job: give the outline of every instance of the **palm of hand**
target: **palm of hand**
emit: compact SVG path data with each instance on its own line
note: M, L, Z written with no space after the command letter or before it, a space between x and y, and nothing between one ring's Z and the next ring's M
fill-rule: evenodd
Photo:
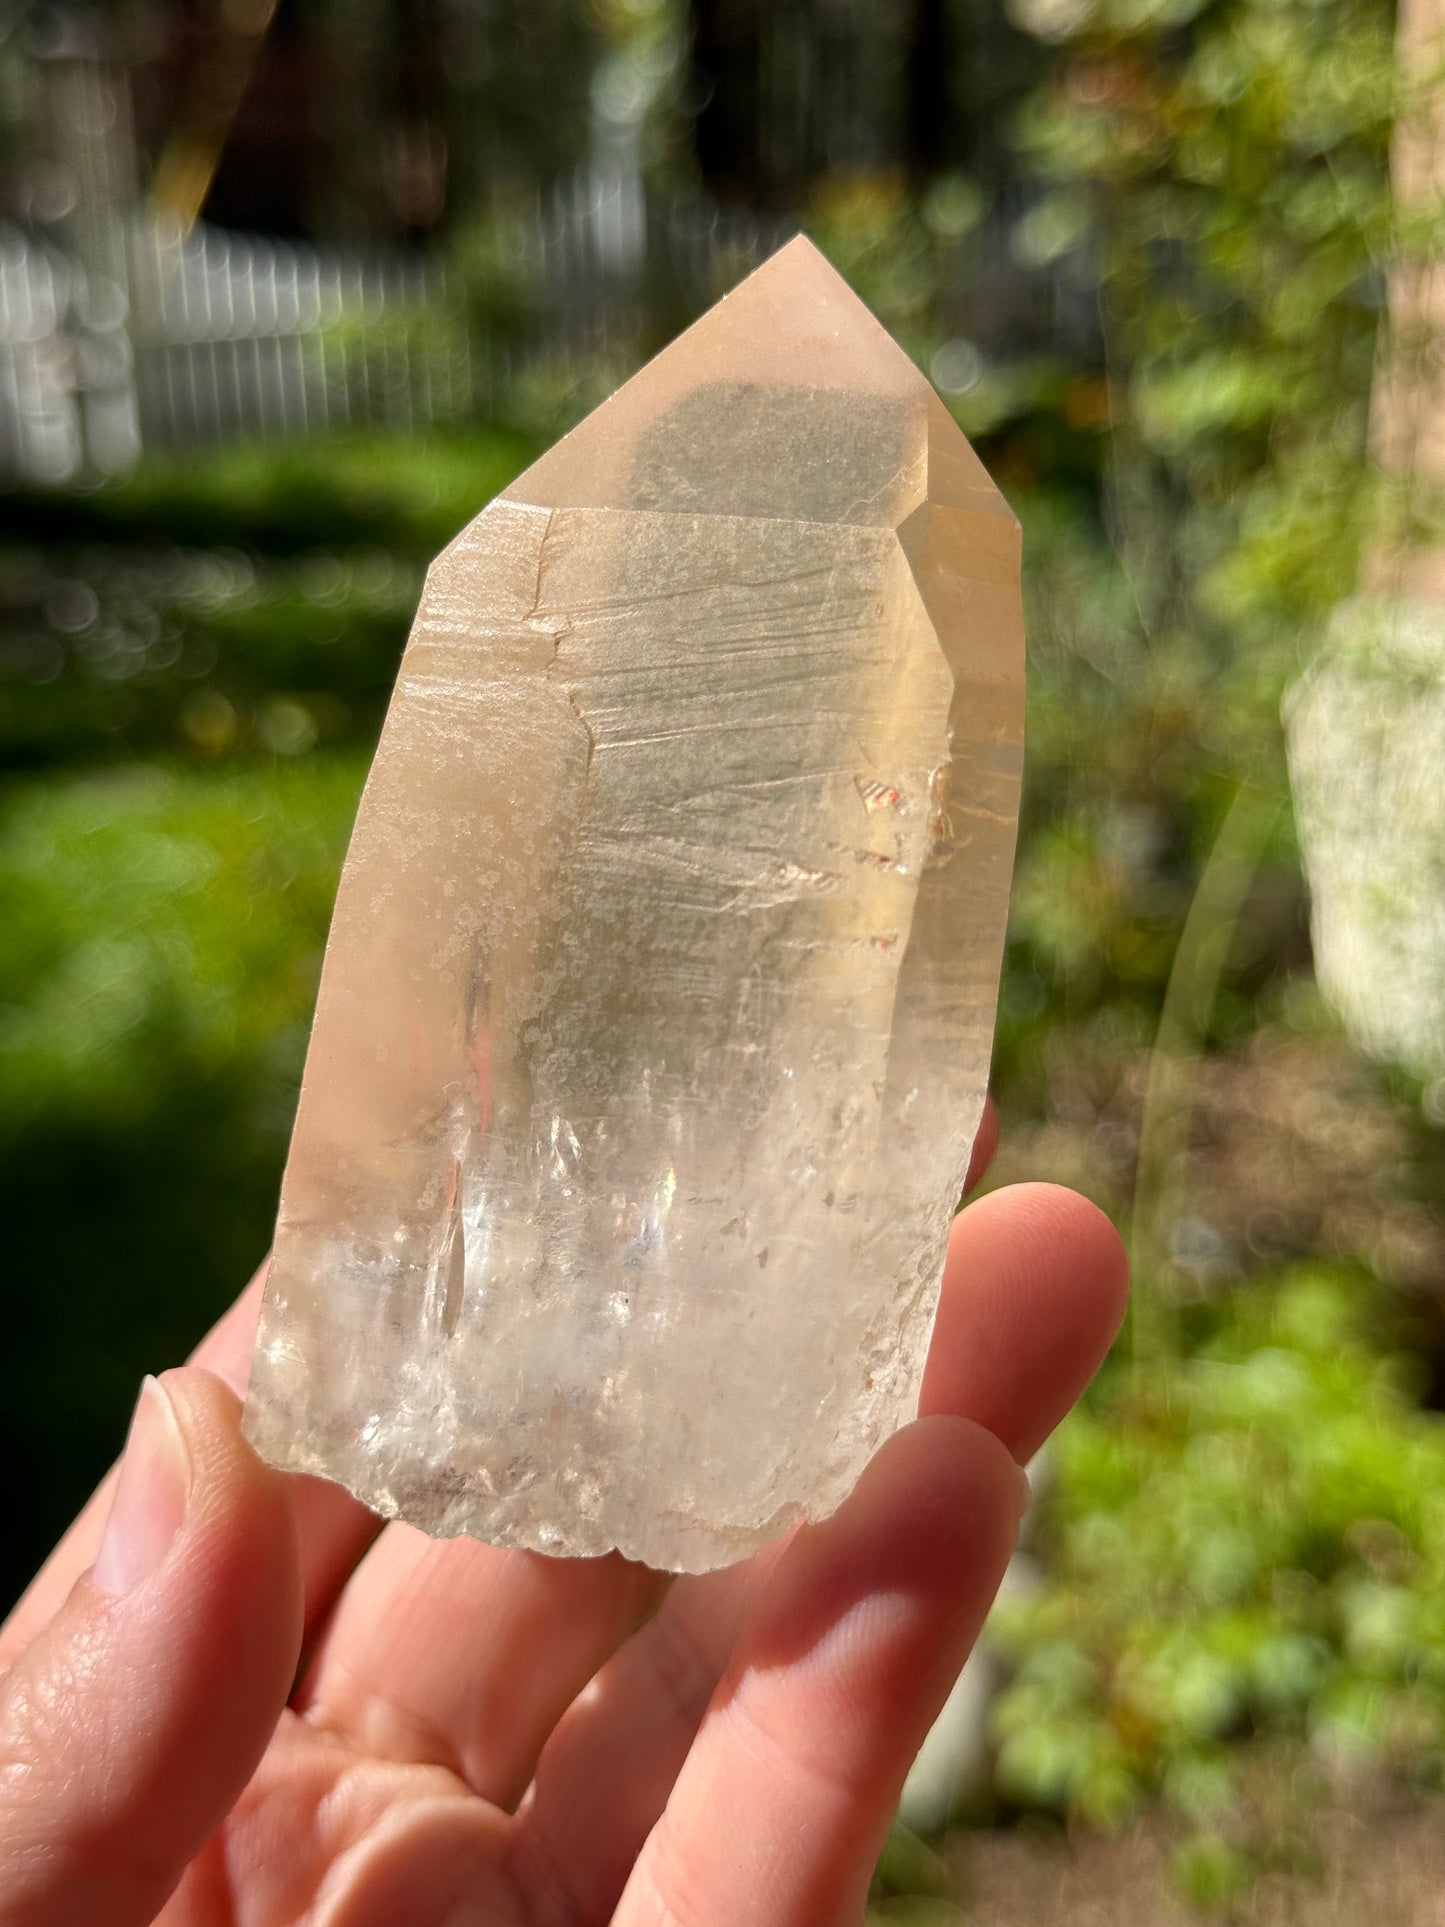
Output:
M888 1443L839 1514L724 1572L671 1582L620 1560L557 1561L377 1524L339 1490L262 1468L235 1432L235 1397L200 1370L166 1377L195 1465L232 1494L197 1508L157 1576L119 1602L99 1598L85 1574L110 1500L103 1487L6 1628L0 1744L32 1755L26 1796L0 1805L0 1865L19 1840L22 1873L0 1871L0 1915L7 1923L160 1920L168 1927L274 1927L304 1921L335 1927L566 1927L596 1921L802 1927L861 1918L870 1873L908 1765L977 1632L1010 1551L1024 1492L1018 1469L1072 1402L1112 1337L1122 1305L1123 1259L1107 1222L1071 1193L1034 1185L986 1197L958 1221L918 1422ZM44 1742L41 1702L78 1617L109 1632L111 1673L75 1699L87 1766ZM256 1310L253 1288L202 1347L196 1362L233 1384L244 1376ZM116 1671L132 1644L155 1662L152 1717L139 1738ZM302 1625L308 1658L290 1695Z

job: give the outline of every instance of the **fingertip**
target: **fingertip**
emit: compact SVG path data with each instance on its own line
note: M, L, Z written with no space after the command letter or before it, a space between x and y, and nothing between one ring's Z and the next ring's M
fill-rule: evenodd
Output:
M191 1503L177 1557L185 1562L187 1579L203 1596L197 1603L217 1619L232 1623L263 1616L277 1665L285 1670L287 1687L300 1643L303 1599L296 1507L291 1479L263 1460L241 1431L241 1400L229 1384L208 1368L192 1365L167 1370L158 1380L174 1410L192 1462Z
M1098 1207L1063 1186L1030 1182L993 1192L971 1204L953 1224L938 1315L919 1407L921 1415L949 1412L973 1418L997 1434L1021 1462L1032 1456L1086 1386L1116 1338L1128 1298L1128 1262L1118 1231Z
M1051 1259L1071 1278L1073 1301L1086 1311L1092 1325L1111 1343L1122 1322L1128 1299L1129 1271L1127 1251L1116 1225L1100 1206L1067 1186L1045 1181L1029 1181L1007 1187L975 1203L974 1236L1019 1230L1028 1237L1034 1254Z
M1037 1217L1043 1238L1052 1238L1061 1263L1067 1264L1074 1275L1077 1302L1085 1309L1103 1355L1119 1332L1127 1309L1130 1281L1128 1252L1116 1224L1100 1206L1065 1186L1046 1182L1035 1182L1014 1187L1023 1195L1023 1206Z

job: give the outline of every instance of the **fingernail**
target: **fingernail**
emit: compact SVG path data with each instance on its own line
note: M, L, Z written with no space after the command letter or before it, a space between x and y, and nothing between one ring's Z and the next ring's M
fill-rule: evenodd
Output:
M190 1458L171 1400L156 1377L145 1377L128 1436L112 1506L91 1578L99 1590L117 1596L130 1593L162 1565L185 1519L191 1476Z

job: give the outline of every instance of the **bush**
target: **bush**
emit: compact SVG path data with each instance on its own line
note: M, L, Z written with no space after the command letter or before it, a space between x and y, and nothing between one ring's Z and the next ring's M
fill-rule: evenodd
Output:
M495 432L422 444L345 437L303 447L231 447L188 462L153 458L129 481L87 493L20 494L7 497L6 542L0 549L0 760L13 770L154 753L205 762L258 752L294 755L312 748L374 741L428 560L523 465L529 445Z
M8 1342L0 1352L0 1446L27 1475L15 1483L0 1591L17 1589L114 1450L141 1374L193 1344L265 1253L337 872L364 769L361 760L316 757L232 774L135 768L14 791L0 814L0 1212L6 1225Z
M1023 139L1053 194L1034 215L1059 235L1056 253L1099 287L1110 354L1119 524L1149 626L1161 643L1182 625L1208 634L1246 701L1253 685L1273 701L1284 669L1278 646L1349 590L1370 505L1364 440L1391 229L1387 158L1394 100L1394 9L1382 0L1021 0L1020 12L1062 52L1024 118Z
M1186 1856L1200 1877L1243 1854L1269 1855L1241 1798L1247 1771L1241 1741L1283 1748L1328 1776L1351 1768L1384 1767L1432 1782L1445 1762L1445 1418L1418 1408L1411 1365L1370 1342L1361 1315L1371 1288L1358 1274L1308 1267L1195 1313L1195 1340L1174 1364L1152 1357L1146 1372L1122 1358L1058 1437L1057 1488L1043 1510L1053 1574L1042 1597L1000 1613L995 1634L1016 1672L997 1709L998 1789L1012 1801L1111 1824L1148 1801L1161 1800L1195 1832Z

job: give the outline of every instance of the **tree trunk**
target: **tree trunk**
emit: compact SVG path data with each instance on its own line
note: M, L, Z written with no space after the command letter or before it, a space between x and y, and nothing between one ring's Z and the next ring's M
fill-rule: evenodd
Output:
M1445 480L1445 262L1439 258L1439 226L1445 190L1445 0L1399 0L1397 40L1403 97L1391 163L1401 244L1401 256L1390 276L1388 343L1374 397L1371 428L1374 457L1394 499L1385 526L1366 560L1366 581L1373 588L1422 596L1445 605L1445 540L1437 514Z

